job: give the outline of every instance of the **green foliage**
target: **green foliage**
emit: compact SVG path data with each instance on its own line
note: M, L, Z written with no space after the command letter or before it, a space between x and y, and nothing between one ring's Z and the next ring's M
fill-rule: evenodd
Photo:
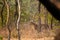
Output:
M0 34L0 40L3 40L3 38Z
M21 15L21 20L19 21L24 22L26 22L30 20L30 16L29 13L26 13L22 12Z
M43 9L45 9L43 5L42 5L40 9L41 9L41 11L39 15L38 6L38 1L37 0L33 1L35 0L22 0L21 5L21 17L20 21L22 22L26 22L31 20L32 19L36 21L38 21L38 17L40 16L43 17L44 15L45 10ZM10 4L10 16L9 20L12 22L15 20L17 20L17 16L19 15L16 13L15 1L16 0L11 1L13 0L9 1L11 5L12 4L11 6ZM6 7L4 7L3 16L3 27L6 23L7 17ZM48 13L47 19L48 17L48 22L50 25L52 17L51 14ZM0 14L0 26L1 28L2 26L2 20L1 19L2 19ZM55 24L59 23L58 22L55 18L53 22L55 23L53 24ZM1 10L3 5L0 5L0 12L1 14ZM0 1L1 3L2 1L3 0ZM16 16L15 14L16 14L17 14Z

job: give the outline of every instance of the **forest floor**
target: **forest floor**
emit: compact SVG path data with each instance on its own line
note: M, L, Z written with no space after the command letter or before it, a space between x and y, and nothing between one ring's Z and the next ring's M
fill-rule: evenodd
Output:
M56 36L54 32L55 31L57 30L52 31L50 30L45 30L45 29L41 31L43 32L39 32L33 27L35 26L28 23L26 24L22 24L22 28L21 26L20 31L21 36L20 34L21 38L19 39L24 40L55 40L55 36ZM8 40L8 31L6 27L2 29L0 29L0 36L4 37L3 38L3 40ZM11 40L18 40L17 35L17 31L15 27L14 26L11 30ZM56 31L59 31L60 29L58 30ZM58 34L57 33L57 35L58 35ZM60 40L60 39L59 38L59 40Z
M46 37L42 38L23 38L20 40L54 40L54 38L52 37ZM11 38L11 40L19 40L16 38ZM3 38L3 40L7 40L7 38Z

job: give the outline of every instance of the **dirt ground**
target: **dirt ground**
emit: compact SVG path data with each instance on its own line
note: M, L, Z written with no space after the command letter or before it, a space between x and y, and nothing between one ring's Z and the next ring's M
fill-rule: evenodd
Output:
M35 31L34 25L26 24L24 24L20 29L20 35L21 33L20 37L21 35L21 40L54 40L55 38L54 39L55 35L52 31L48 30L41 30L43 31L38 33L36 29ZM9 40L7 39L8 35L8 31L7 28L2 28L4 29L0 29L0 34L3 38L3 40ZM13 28L11 32L11 40L18 40L17 37L17 32L16 28Z
M46 37L42 38L21 38L21 40L54 40L54 38L52 37ZM19 40L16 38L11 38L11 40ZM7 38L3 38L3 40L7 40Z

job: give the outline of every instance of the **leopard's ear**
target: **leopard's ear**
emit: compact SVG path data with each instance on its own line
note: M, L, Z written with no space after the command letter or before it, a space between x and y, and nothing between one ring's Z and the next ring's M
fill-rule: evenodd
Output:
M53 3L49 0L39 0L40 4L41 2L51 14L53 17L60 21L60 9Z

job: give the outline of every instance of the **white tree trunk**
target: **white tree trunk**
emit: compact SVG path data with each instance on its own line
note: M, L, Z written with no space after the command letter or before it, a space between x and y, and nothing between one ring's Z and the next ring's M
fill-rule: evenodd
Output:
M20 7L20 1L18 0L16 0L16 5L17 9L16 9L18 14L17 25L18 36L18 40L20 40L20 36L19 27L20 16L21 12Z
M18 9L17 7L18 11L18 15L17 24L17 28L18 30L18 26L20 19L20 13L21 15L20 8L20 4L19 0L17 0L18 4Z

